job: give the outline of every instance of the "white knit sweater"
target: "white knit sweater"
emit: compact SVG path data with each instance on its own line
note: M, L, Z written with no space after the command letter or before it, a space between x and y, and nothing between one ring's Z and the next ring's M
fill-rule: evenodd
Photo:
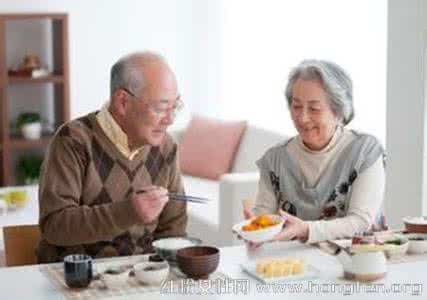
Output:
M385 173L383 165L382 157L379 157L376 162L360 174L353 184L352 189L352 194L347 215L344 217L331 220L307 221L309 228L309 234L307 242L312 243L324 240L331 240L351 236L358 232L367 230L372 224L382 204L385 184ZM333 137L327 146L323 149L319 151L314 151L307 148L302 142L299 136L294 139L287 145L289 153L294 160L297 161L304 177L304 182L312 187L316 186L319 179L328 168L334 165L334 160L340 155L338 155L355 137L352 131L338 127ZM259 182L258 191L255 204L254 212L258 215L264 213L277 213L278 207L277 200L271 190L267 188L267 183L268 178L261 178Z

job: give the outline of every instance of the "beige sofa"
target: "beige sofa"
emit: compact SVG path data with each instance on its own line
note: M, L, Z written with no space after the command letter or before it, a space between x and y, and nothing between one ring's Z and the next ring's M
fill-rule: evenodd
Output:
M258 179L259 179L258 170L255 163L265 152L269 148L274 145L285 140L286 136L277 133L253 126L249 124L247 127L243 136L230 173L222 175L219 180L211 180L203 178L190 176L185 174L183 178L186 192L189 195L206 197L212 200L209 204L204 205L196 204L189 204L188 208L189 214L188 235L201 238L206 243L221 246L233 245L238 243L237 239L233 236L231 229L232 225L242 220L242 200L249 198L254 199L256 194ZM181 130L172 131L171 135L179 142L185 129Z

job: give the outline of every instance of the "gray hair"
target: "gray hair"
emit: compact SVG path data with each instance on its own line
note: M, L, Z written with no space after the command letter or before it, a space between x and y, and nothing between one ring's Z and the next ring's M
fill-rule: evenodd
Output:
M293 97L292 92L294 84L298 79L309 80L319 80L328 96L329 103L332 110L337 116L343 125L347 125L354 117L353 97L352 84L352 80L343 68L332 62L321 60L304 60L290 72L286 89L285 94L288 104L290 107Z
M110 95L112 95L116 90L120 88L124 88L128 89L131 93L138 93L142 92L145 83L143 73L140 68L149 63L158 62L163 63L167 65L167 63L163 56L153 52L145 51L143 52L138 52L132 53L121 58L111 67L110 76Z

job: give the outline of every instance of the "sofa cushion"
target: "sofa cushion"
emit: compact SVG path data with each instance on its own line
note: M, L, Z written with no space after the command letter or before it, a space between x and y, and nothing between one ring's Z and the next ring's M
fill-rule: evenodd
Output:
M217 180L222 175L230 171L234 160L235 155L239 147L240 141L246 127L246 122L242 121L224 121L198 116L194 116L183 135L179 147L180 166L183 173L193 176Z
M232 173L259 171L255 163L259 159L260 159L267 150L273 146L281 142L284 142L287 138L286 136L279 133L268 130L254 126L247 126L244 134L241 140L240 146L235 158L232 170Z

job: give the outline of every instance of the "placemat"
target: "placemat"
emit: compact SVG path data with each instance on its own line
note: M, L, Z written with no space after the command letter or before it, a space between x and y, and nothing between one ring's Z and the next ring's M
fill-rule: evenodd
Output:
M40 265L39 269L42 274L46 276L56 289L63 294L66 299L93 299L117 296L124 296L132 294L140 294L158 291L160 291L162 287L161 285L155 286L145 285L138 282L135 277L129 277L128 281L119 288L106 288L100 280L93 280L87 288L77 289L71 289L66 285L64 277L63 264L59 263L57 264L52 264ZM107 268L112 266L123 265L130 265L142 261L146 261L147 257L144 255L139 256L134 256L94 260L95 271L101 272ZM163 287L180 286L184 280L185 281L185 285L198 283L195 281L191 281L180 276L171 268L167 282L163 284ZM209 282L214 282L220 280L226 280L230 278L220 272L215 272L209 276Z

